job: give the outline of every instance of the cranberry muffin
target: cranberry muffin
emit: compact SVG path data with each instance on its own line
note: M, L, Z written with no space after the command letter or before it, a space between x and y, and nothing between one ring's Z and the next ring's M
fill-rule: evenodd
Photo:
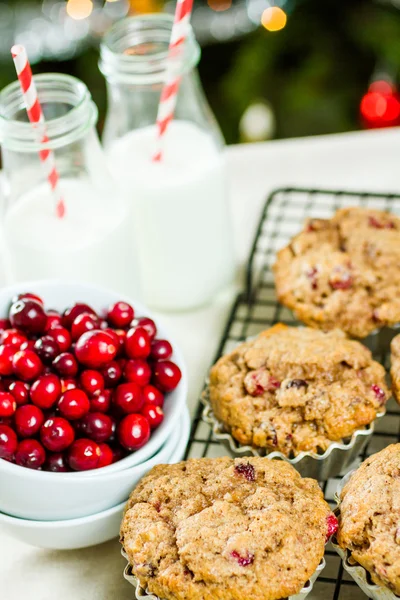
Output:
M385 369L372 359L370 351L359 342L348 339L343 332L336 330L327 333L309 328L287 327L279 323L253 340L241 344L229 354L219 359L210 372L209 395L214 416L240 445L249 445L264 453L270 451L279 451L288 457L293 457L304 451L320 454L327 450L331 443L341 441L372 422L390 396L385 380Z
M302 232L293 238L289 244L278 253L274 269L277 294L280 302L291 309L300 320L310 326L327 330L339 328L354 337L363 338L378 328L394 325L400 321L400 219L389 213L376 210L356 207L338 210L332 219L313 219L307 221Z
M393 444L367 459L352 476L342 491L337 539L339 545L350 552L353 559L369 572L374 583L389 589L400 596L400 444Z
M400 335L395 336L391 343L391 368L390 372L392 381L392 388L393 394L399 404L400 402Z
M279 600L298 593L316 570L323 556L326 539L336 531L337 523L316 481L302 478L289 463L263 458L235 459L225 458L213 458L193 459L173 465L161 465L154 467L131 494L121 527L121 540L134 574L144 589L160 598L167 600L237 600L247 598L254 600Z

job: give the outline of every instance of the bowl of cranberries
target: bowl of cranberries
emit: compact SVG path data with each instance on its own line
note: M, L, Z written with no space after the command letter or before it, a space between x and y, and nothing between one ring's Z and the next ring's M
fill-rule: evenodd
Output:
M50 473L55 480L71 473L84 477L120 471L143 463L158 451L176 426L186 406L187 384L182 356L168 334L139 303L129 301L110 291L83 284L56 282L37 282L30 284L20 284L0 291L0 487L3 487L5 473L34 470L39 479L42 473Z

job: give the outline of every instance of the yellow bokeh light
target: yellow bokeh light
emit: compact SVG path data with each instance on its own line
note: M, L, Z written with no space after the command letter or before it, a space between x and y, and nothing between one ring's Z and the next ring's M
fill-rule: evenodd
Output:
M287 22L287 16L285 12L279 7L270 7L265 9L262 14L261 21L262 25L269 31L277 31L282 30L285 26Z
M92 0L68 0L67 7L66 6L67 13L70 17L76 20L81 20L89 17L93 10L93 4Z

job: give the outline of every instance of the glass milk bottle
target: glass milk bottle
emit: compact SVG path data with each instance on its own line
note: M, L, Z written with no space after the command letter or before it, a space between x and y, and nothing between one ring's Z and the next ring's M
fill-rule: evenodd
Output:
M167 53L173 18L167 15L146 15L126 19L116 24L105 37L101 49L100 69L107 79L109 105L103 140L112 170L121 186L132 208L132 223L137 237L143 293L147 304L162 310L184 310L205 304L232 281L234 273L234 254L227 194L227 186L222 135L203 94L196 67L200 57L200 49L190 28L181 65L181 80L174 117L167 130L163 144L163 159L159 162L151 161L156 148L156 123L157 110L165 75Z
M34 77L46 122L45 128L49 143L41 143L39 134L28 121L18 81L10 85L0 92L0 139L2 147L5 205L3 220L9 276L14 281L41 279L68 279L107 286L121 293L136 296L138 289L130 224L127 218L128 210L125 199L116 192L116 187L108 171L104 154L95 129L98 113L87 88L81 81L66 75L47 74ZM57 170L60 177L60 189L65 201L65 215L62 219L56 216L55 204L46 175L39 157L39 151L53 150Z

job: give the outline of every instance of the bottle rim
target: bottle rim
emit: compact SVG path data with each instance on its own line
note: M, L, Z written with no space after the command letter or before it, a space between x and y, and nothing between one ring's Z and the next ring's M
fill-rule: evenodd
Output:
M110 83L149 85L158 84L164 82L168 53L168 49L173 21L173 16L168 14L148 14L125 18L113 25L104 37L100 49L99 69ZM201 53L199 45L195 38L192 27L188 24L188 32L184 48L183 58L179 63L177 74L184 75L193 69L199 62Z
M0 143L7 149L22 152L35 152L48 149L54 150L76 141L85 135L89 129L95 126L98 116L98 111L85 84L73 76L56 73L48 73L33 76L40 102L44 109L46 122L44 126L35 128L27 119L23 95L18 81L11 83L0 92ZM62 107L65 113L54 117L48 116L48 109L47 105ZM44 130L48 139L44 144L41 140Z

